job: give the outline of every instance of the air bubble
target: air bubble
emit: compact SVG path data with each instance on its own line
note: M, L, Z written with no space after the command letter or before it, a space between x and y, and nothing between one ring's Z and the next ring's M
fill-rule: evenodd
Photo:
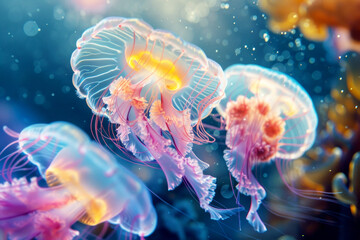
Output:
M24 33L28 36L32 37L36 35L37 35L40 30L36 22L34 21L27 21L24 25L23 27Z

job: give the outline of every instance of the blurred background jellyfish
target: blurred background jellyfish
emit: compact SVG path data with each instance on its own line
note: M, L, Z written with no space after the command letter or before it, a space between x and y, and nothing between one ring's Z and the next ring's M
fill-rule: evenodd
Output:
M339 51L352 50L358 51L360 48L360 28L359 24L360 18L360 7L359 0L328 0L330 1L316 0L311 1L303 0L259 0L259 6L270 16L269 27L275 32L289 31L298 26L306 38L317 41L323 41L328 38L330 28L335 29L332 33L334 36L335 45L340 47Z
M238 183L236 187L240 193L251 197L251 206L246 218L256 231L263 232L267 230L257 212L262 200L267 194L252 172L253 167L263 163L269 163L273 158L288 160L299 158L313 144L318 120L314 107L310 98L303 88L293 79L283 74L254 65L238 65L231 66L224 71L228 81L228 85L226 89L226 96L216 108L226 122L226 144L229 149L224 151L224 157L229 170ZM278 171L281 167L277 160Z
M200 48L184 41L169 32L161 30L155 30L145 22L138 19L128 19L117 17L104 19L95 26L85 31L77 43L77 49L72 53L71 64L74 72L73 83L78 92L79 96L84 97L94 114L108 117L111 123L116 126L116 137L110 130L106 137L117 140L138 159L145 162L156 160L165 174L169 190L176 188L185 178L197 195L201 207L210 213L212 219L225 219L233 210L215 209L209 205L214 196L215 181L214 177L203 174L203 170L207 168L208 164L198 159L192 151L192 143L202 143L211 141L210 136L204 131L201 120L207 116L224 95L224 90L226 83L221 67L213 61L207 58Z
M27 128L22 133L35 133L19 143L21 151L27 153L35 147L39 147L30 154L33 159L44 159L47 155L54 158L36 164L44 164L44 174L48 187L40 187L36 178L32 178L29 183L25 177L18 179L11 179L0 186L0 229L12 239L71 239L80 233L70 228L77 220L87 225L93 226L106 221L118 225L126 231L143 237L151 234L155 229L157 222L157 216L151 201L151 197L145 185L131 172L116 162L114 157L97 143L89 141L85 133L73 125L65 122L56 122L51 124L38 124ZM76 143L78 139L87 141ZM55 134L57 128L60 133ZM8 129L9 133L16 134ZM55 133L47 135L43 133Z
M11 159L17 158L22 152L27 156L22 158L26 159L36 166L41 175L45 178L45 172L60 150L67 146L77 147L83 144L90 142L90 140L86 134L73 124L61 122L55 122L50 124L34 124L27 127L18 134L5 126L4 131L9 135L18 139L11 144L19 144L19 150L11 154L7 158L6 163L11 164ZM19 165L22 161L17 160L17 165L13 165L10 169L14 171L21 168L24 164ZM11 176L10 170L8 175Z

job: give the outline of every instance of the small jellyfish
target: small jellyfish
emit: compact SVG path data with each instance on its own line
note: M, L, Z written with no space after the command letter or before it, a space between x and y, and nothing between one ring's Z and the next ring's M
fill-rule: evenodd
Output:
M169 190L176 188L184 177L197 194L201 207L211 214L212 219L223 219L233 212L232 210L216 209L209 205L215 195L214 190L216 186L214 177L202 173L209 165L197 158L192 150L193 143L200 143L209 142L209 136L204 130L201 120L207 116L223 97L226 83L221 67L213 61L207 58L202 50L196 46L186 42L169 32L161 30L155 30L146 23L138 19L128 19L117 17L104 19L95 26L85 31L82 36L77 42L77 48L72 55L71 64L74 71L73 82L80 96L85 98L89 106L96 115L105 116L117 127L117 137L126 149L130 151L135 157L144 162L156 160L165 174Z
M44 171L44 177L49 187L38 187L37 179L33 177L29 183L25 178L15 179L0 185L0 229L12 239L72 239L80 233L71 229L71 225L78 221L91 226L107 221L113 224L117 224L126 231L143 237L151 234L155 229L157 222L157 216L149 192L141 180L123 166L117 163L115 158L105 149L95 142L85 141L83 143L75 144L78 139L88 139L84 132L72 125L61 121L48 125L44 124L31 126L22 132L35 133L35 137L30 137L32 144L26 140L26 145L21 146L22 151L27 152L35 147L39 148L31 153L31 158L36 159L42 159L46 156L54 156L53 158L41 163L48 165ZM60 134L41 135L42 132L54 133L57 128ZM43 143L39 145L39 139L37 133ZM16 134L8 129L8 133ZM61 135L67 131L68 135ZM53 149L56 153L52 154Z
M257 212L262 200L266 195L265 189L259 183L252 172L253 167L263 163L267 163L274 159L294 159L299 157L313 144L318 120L311 99L302 87L293 79L283 74L254 65L232 65L224 71L228 81L228 85L226 89L226 96L216 108L226 122L226 144L229 149L224 151L224 157L229 170L238 183L236 187L240 193L251 197L251 206L246 218L256 231L262 232L267 231Z

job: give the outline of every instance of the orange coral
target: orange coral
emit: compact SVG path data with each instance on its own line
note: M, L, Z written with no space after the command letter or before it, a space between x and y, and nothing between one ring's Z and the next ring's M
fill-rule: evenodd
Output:
M259 0L259 7L270 15L269 26L275 32L288 31L296 27L299 27L303 34L308 38L313 40L322 41L328 37L328 28L343 28L348 29L353 40L360 42L360 24L358 24L360 20L360 0L275 0Z

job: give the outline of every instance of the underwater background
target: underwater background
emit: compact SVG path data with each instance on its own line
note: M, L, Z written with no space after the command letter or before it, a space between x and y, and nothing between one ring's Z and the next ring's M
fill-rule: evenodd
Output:
M224 69L233 64L255 64L285 73L297 80L311 96L319 117L318 133L314 146L303 158L295 160L284 175L300 189L331 191L332 180L336 173L343 172L348 178L357 179L356 174L360 175L359 171L349 175L349 165L355 153L360 150L359 113L358 108L359 100L349 87L349 79L354 82L353 86L360 88L358 70L360 62L357 52L339 53L331 40L316 42L306 39L298 28L286 33L277 34L269 30L267 23L268 17L258 6L257 1L239 0L228 1L224 0L126 0L57 0L13 0L0 2L0 68L1 72L0 87L0 126L6 125L19 132L27 126L36 123L49 123L55 121L68 121L78 126L91 136L90 125L92 114L85 101L77 96L72 80L73 72L70 65L70 57L76 46L76 41L84 31L106 17L113 16L142 19L157 29L165 29L198 46ZM161 170L135 164L119 159L120 164L125 165L139 177L154 194L152 198L158 214L158 225L154 233L145 239L321 239L358 239L360 235L359 214L346 203L306 199L291 193L282 182L274 164L262 165L260 182L267 188L268 195L259 211L269 231L263 233L256 233L245 219L246 213L221 221L214 221L201 209L184 184L172 191L167 191L166 180ZM199 158L211 165L204 173L217 177L216 202L228 207L235 207L229 174L222 154L226 147L224 133L216 130L208 130L217 139L214 143L193 147ZM84 239L95 239L102 225L90 230L77 223L74 229L84 229L90 233ZM109 228L103 239L120 239L122 233ZM0 150L13 140L0 130ZM241 196L242 203L248 210L250 202L248 197ZM204 123L214 124L210 116Z

